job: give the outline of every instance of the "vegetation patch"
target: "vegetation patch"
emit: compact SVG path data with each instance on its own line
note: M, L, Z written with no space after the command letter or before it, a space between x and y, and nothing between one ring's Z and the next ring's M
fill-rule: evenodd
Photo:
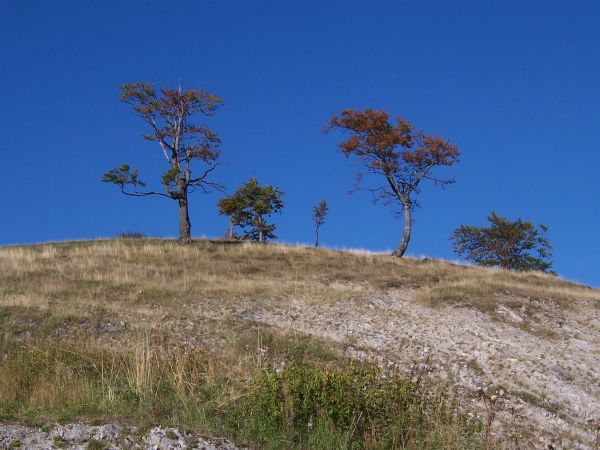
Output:
M102 440L91 439L87 442L86 449L89 450L104 450L108 447L108 443Z
M252 388L246 402L244 422L258 441L269 435L273 441L291 442L302 448L318 443L330 445L334 448L444 448L450 447L461 448L477 445L480 436L481 424L459 413L456 402L441 392L428 391L422 386L394 375L385 374L375 366L351 365L345 368L321 367L294 361L283 368L277 369L270 367L255 375Z
M406 380L394 373L385 373L375 366L352 363L331 365L298 357L306 352L296 342L289 350L271 351L278 355L288 354L290 359L261 358L253 351L240 350L213 356L188 348L166 346L156 347L152 338L138 342L134 350L98 349L79 343L65 344L25 345L3 342L1 350L5 362L0 369L0 414L18 417L48 415L67 421L77 417L91 419L99 416L131 421L143 427L158 423L185 426L198 431L223 433L242 443L257 444L269 448L454 448L478 447L481 437L481 424L464 416L459 410L458 403L443 390ZM287 345L270 338L271 346L281 348ZM87 448L101 448L99 442Z

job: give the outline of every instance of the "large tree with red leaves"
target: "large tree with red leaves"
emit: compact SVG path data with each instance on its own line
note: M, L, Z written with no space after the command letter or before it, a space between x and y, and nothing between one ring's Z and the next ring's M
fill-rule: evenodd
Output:
M365 172L383 178L384 182L381 186L365 188L374 193L376 199L381 199L387 202L398 202L402 208L404 219L403 239L397 249L393 252L394 256L403 257L410 240L412 224L412 210L417 204L415 198L422 180L432 180L436 185L443 186L453 183L454 179L434 177L432 170L438 166L450 166L459 161L460 149L441 138L428 135L421 131L415 130L409 122L398 117L395 122L390 122L388 113L382 110L378 111L367 109L363 111L351 110L344 110L329 121L326 132L336 128L346 133L348 138L340 142L339 149L347 157L353 156L357 158ZM357 184L364 176L360 171L357 175Z
M118 167L110 170L103 175L102 181L117 184L125 195L138 197L156 195L161 196L177 201L179 208L179 240L182 244L191 242L191 226L189 215L188 194L196 189L207 192L213 189L223 190L219 184L209 180L209 176L218 165L220 154L220 140L217 134L204 125L193 123L193 115L211 116L223 102L220 98L201 89L162 89L157 93L152 83L135 82L121 85L121 101L131 105L133 109L150 127L151 133L143 136L145 140L157 142L167 162L167 170L161 175L161 182L164 192L145 190L146 183L139 178L138 171L125 163ZM199 165L199 171L193 175L192 168L193 163Z

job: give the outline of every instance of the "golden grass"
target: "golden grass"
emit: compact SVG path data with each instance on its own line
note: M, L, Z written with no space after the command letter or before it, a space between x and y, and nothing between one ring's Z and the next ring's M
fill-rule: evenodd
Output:
M199 241L190 246L181 246L172 241L122 239L0 248L0 305L42 308L78 313L89 308L104 308L108 310L148 312L148 307L176 307L198 299L225 305L238 302L285 302L295 298L319 302L337 302L365 297L374 292L393 290L411 291L416 299L431 306L458 305L473 306L483 310L492 308L497 295L506 294L559 303L561 307L571 307L578 301L600 299L600 292L541 273L519 273L450 264L442 261L398 259L383 255L361 254L296 246L240 244L208 241Z
M494 320L507 320L496 309L501 303L512 310L523 310L530 326L525 329L537 335L545 331L536 317L548 307L555 309L577 308L583 302L600 305L600 291L565 281L555 276L538 273L519 273L453 264L435 260L400 259L385 255L281 245L262 245L216 241L198 241L183 247L173 241L150 239L115 239L0 248L0 329L19 339L94 335L97 339L127 343L133 333L161 327L177 327L186 340L204 348L218 348L224 342L251 325L239 316L247 311L272 307L284 308L300 304L306 307L317 304L347 304L360 308L375 294L388 293L432 307L462 307L473 308L490 315Z

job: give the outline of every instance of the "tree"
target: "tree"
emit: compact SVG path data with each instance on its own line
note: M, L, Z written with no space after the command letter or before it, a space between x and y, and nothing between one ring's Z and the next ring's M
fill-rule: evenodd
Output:
M188 194L198 188L206 193L213 189L224 190L219 184L209 181L208 176L217 168L220 155L220 140L217 134L205 126L192 122L196 115L212 116L223 102L220 98L201 89L160 89L159 94L155 91L153 83L135 82L121 85L121 102L131 105L133 109L150 127L151 133L143 136L145 140L158 142L169 168L161 176L161 183L165 192L159 192L152 190L139 190L147 185L139 177L137 169L132 168L126 163L105 173L100 181L117 184L125 195L140 197L155 195L164 197L177 201L179 208L179 240L182 244L191 242L191 226L189 215ZM192 163L200 163L200 169L197 176L192 176Z
M339 150L347 157L353 156L357 157L365 172L379 176L385 180L383 185L366 189L373 193L375 200L383 199L386 203L398 202L402 208L404 219L404 229L401 243L392 255L402 257L407 249L411 236L412 222L411 213L417 203L414 197L419 191L419 185L422 180L427 179L442 187L455 182L453 179L444 179L431 176L432 169L437 166L450 166L459 161L460 152L457 147L438 137L430 136L421 131L415 131L412 125L406 120L397 117L395 123L390 123L388 113L382 110L376 111L368 109L362 111L344 110L338 115L332 117L325 130L326 133L333 129L338 129L349 134L348 139L339 143ZM360 171L357 175L357 188L364 175Z
M268 185L261 186L256 178L252 178L244 184L231 196L222 198L217 204L221 215L229 216L231 226L230 237L235 236L234 227L242 228L241 240L254 240L262 243L269 239L276 239L275 232L276 226L267 222L265 218L281 211L284 206L282 198L284 193L275 187Z
M325 200L321 200L317 205L313 207L313 221L315 228L315 234L316 238L315 243L315 247L318 247L319 243L319 229L321 225L325 223L325 219L327 215L328 211L328 206Z
M498 266L502 268L520 271L529 270L548 271L553 263L547 259L551 257L552 248L545 236L548 228L544 225L539 225L539 231L530 221L523 221L520 217L514 222L492 213L488 218L491 227L479 227L462 225L455 230L451 238L454 240L453 249L459 256L465 255L466 259L484 266Z

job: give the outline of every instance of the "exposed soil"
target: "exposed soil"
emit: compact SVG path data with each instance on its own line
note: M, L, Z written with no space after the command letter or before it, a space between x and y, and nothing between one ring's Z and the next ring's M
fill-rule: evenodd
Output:
M373 295L367 300L307 305L304 300L276 301L259 305L255 303L221 306L202 300L190 305L196 309L196 315L217 319L234 316L241 320L249 320L334 341L345 345L347 356L394 365L408 372L425 373L432 377L451 381L473 404L484 420L489 412L481 398L483 393L488 398L495 395L493 407L496 411L496 430L500 430L506 440L539 446L550 445L562 448L598 448L600 417L600 312L593 301L582 301L572 308L561 308L556 304L523 298L499 296L495 310L487 314L474 309L457 306L431 308L415 301L411 290L399 290L392 294Z

